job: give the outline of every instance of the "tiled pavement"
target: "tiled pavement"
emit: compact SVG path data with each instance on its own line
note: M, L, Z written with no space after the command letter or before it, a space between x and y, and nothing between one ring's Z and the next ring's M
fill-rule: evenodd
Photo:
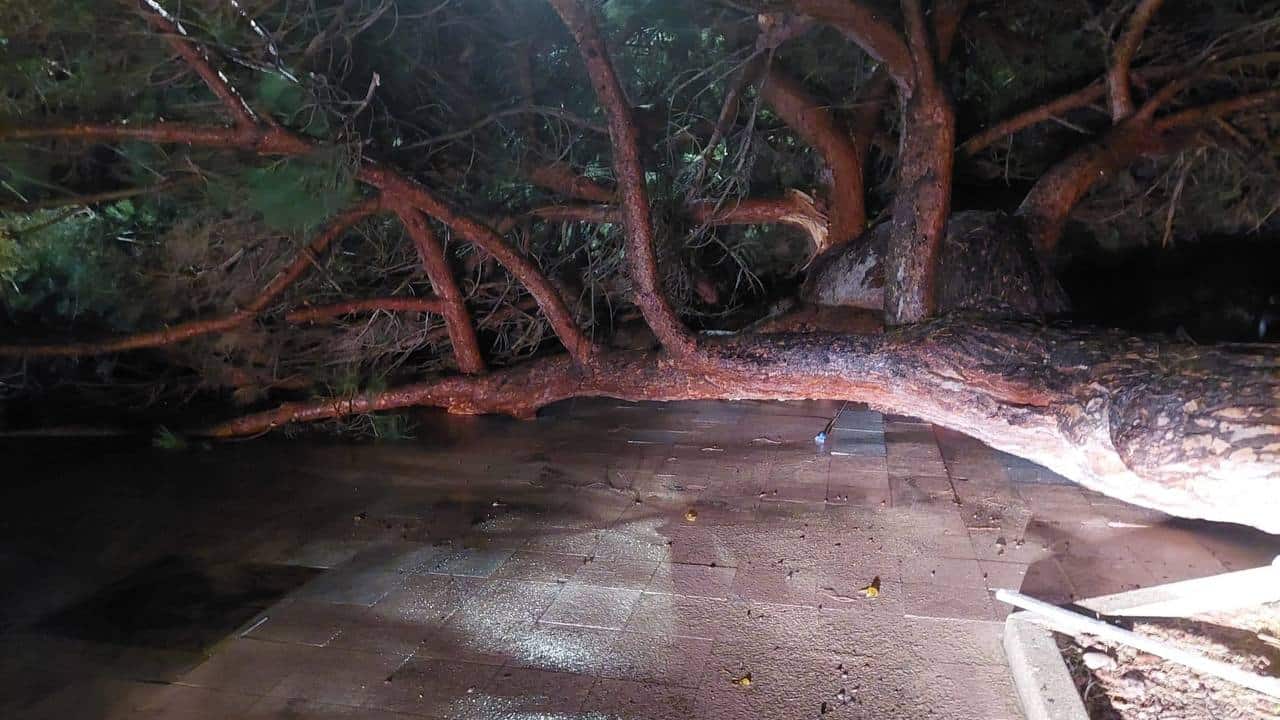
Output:
M0 597L9 607L0 637L0 718L593 718L937 718L1021 718L999 641L1004 610L990 595L1003 586L1058 601L1262 564L1278 551L1280 539L1225 526L1180 522L1084 491L1039 468L947 430L847 407L823 449L812 438L839 408L831 403L687 403L660 405L578 400L555 408L536 422L457 418L428 421L414 442L379 445L254 444L176 455L98 449L79 461L36 453L23 478L6 490L0 550ZM305 573L288 593L271 596L227 633L196 644L117 633L111 638L47 618L158 559L176 554L215 567L238 563ZM858 592L878 578L877 598Z

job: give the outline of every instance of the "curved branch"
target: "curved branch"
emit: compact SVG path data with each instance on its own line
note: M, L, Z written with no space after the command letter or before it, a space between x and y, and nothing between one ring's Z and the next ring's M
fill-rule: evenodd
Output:
M381 297L349 301L317 306L304 306L288 312L284 317L286 322L293 324L319 323L333 320L346 315L381 312L428 313L443 315L444 304L439 298Z
M1280 90L1268 90L1176 112L1153 120L1147 110L1153 111L1164 93L1158 91L1145 107L1114 127L1100 140L1085 146L1051 168L1039 178L1017 210L1028 224L1033 242L1044 256L1049 257L1056 247L1071 211L1095 184L1110 177L1143 156L1160 155L1203 139L1194 136L1178 135L1176 131L1234 113L1280 102Z
M338 238L357 222L374 213L381 207L380 198L375 198L363 202L334 218L318 236L287 266L279 271L260 293L243 308L225 316L181 323L164 329L139 333L104 341L38 345L0 345L0 357L76 357L105 354L172 345L197 337L229 331L250 322L260 315L291 285L316 263L318 257Z
M1116 46L1107 75L1108 98L1113 122L1119 122L1133 113L1135 109L1130 82L1130 67L1150 21L1162 4L1164 0L1140 0Z
M564 300L533 262L508 244L489 227L453 208L422 186L377 163L366 162L357 173L357 180L379 189L388 197L399 195L410 200L419 209L452 228L466 239L490 254L528 288L539 304L559 338L572 355L582 361L590 359L593 345L577 326ZM103 141L137 140L160 143L177 143L224 149L239 149L263 155L295 156L309 153L316 146L281 128L224 128L182 124L150 126L132 126L120 124L78 124L69 126L50 128L0 128L0 140L62 138L80 141Z
M865 190L863 172L863 159L858 147L832 113L807 92L799 82L775 66L768 69L760 89L761 96L787 125L807 144L815 148L822 157L832 174L827 201L829 226L824 245L815 246L815 254L820 254L831 246L842 245L857 238L866 227ZM861 133L866 137L869 143L869 133Z
M860 3L843 0L791 0L791 5L795 10L834 27L851 39L873 58L884 66L904 95L910 94L915 81L915 73L910 52L902 37L888 19Z
M1130 118L1111 129L1100 141L1087 145L1053 166L1038 179L1016 212L1026 221L1033 243L1044 257L1050 257L1060 238L1070 212L1095 183L1110 176L1126 167L1150 150L1153 138L1149 125L1136 118Z
M486 368L471 317L466 307L465 300L454 278L453 271L441 245L418 210L404 203L398 203L395 210L407 233L413 241L428 277L443 306L443 311L450 340L459 369L464 373L473 374L486 372Z
M534 262L506 241L491 228L473 217L457 209L425 187L382 165L367 161L357 175L358 179L393 196L398 196L450 228L464 239L489 254L523 284L535 300L563 345L578 362L589 363L597 348L579 326L560 292Z
M812 198L797 190L790 190L784 196L775 198L750 198L720 202L706 201L693 201L684 206L684 211L692 222L704 226L788 224L804 231L817 249L827 246L827 217L816 207ZM590 204L544 206L533 209L528 214L549 222L620 223L623 216L617 206Z
M549 0L575 38L598 98L608 117L615 170L619 186L621 206L627 231L627 256L632 280L636 286L635 301L650 328L667 349L677 357L692 356L697 350L697 342L672 308L665 292L655 249L655 239L643 166L640 158L638 133L626 98L609 59L604 42L594 20L578 0Z

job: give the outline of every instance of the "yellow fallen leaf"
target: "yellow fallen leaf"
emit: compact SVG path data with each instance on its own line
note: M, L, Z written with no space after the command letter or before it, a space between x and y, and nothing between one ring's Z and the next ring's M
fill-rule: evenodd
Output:
M751 674L749 673L735 679L731 680L732 684L742 687L747 687L751 685L752 679Z
M881 582L879 576L876 576L869 585L860 589L860 591L866 598L875 598L879 596Z
M690 522L694 522L697 520L698 516L696 509L690 508L685 512L684 517L686 521Z

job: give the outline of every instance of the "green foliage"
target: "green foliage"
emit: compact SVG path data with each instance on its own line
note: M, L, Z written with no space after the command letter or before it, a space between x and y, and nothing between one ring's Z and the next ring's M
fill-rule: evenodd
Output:
M302 157L280 160L264 167L251 168L214 183L210 190L211 199L230 211L246 207L258 214L269 229L290 232L305 232L313 229L350 204L355 194L354 163L341 146Z
M292 127L296 127L306 134L319 138L326 137L332 130L327 114L321 111L314 111L314 101L307 89L277 73L265 72L260 75L254 92L255 106L264 112L270 113Z
M131 273L128 255L112 244L122 242L115 233L143 220L135 206L127 200L107 206L101 214L82 208L43 210L26 215L16 214L0 219L0 298L12 312L34 312L68 320L87 313L106 318L117 327L129 327L139 312L136 304L128 302L124 292L127 279Z

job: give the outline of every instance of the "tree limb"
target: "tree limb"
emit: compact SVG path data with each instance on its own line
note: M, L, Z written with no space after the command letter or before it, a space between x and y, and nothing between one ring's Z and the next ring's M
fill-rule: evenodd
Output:
M972 156L1010 135L1045 121L1058 117L1067 112L1088 106L1102 98L1107 92L1106 82L1096 81L1085 87L1024 111L1006 119L971 137L961 144L959 149L963 154Z
M1204 140L1194 135L1178 135L1177 131L1230 114L1280 102L1280 90L1268 90L1180 111L1158 118L1150 117L1165 95L1162 88L1144 106L1114 127L1098 141L1087 145L1053 166L1037 180L1017 211L1028 223L1034 244L1045 257L1051 256L1061 236L1070 212L1093 186L1127 167L1142 156L1157 156Z
M439 298L429 297L424 298L404 297L381 297L347 301L323 305L300 307L285 314L285 321L292 324L305 324L327 322L346 315L379 312L430 313L443 315L444 303Z
M840 124L830 110L823 106L801 86L799 82L775 66L770 66L760 89L761 96L785 123L806 143L818 151L832 175L827 198L828 231L825 236L825 245L815 247L815 254L820 254L832 246L842 245L859 237L866 226L866 216L863 159L849 134Z
M889 242L885 257L885 322L892 325L918 322L934 313L936 305L936 277L937 260L950 212L952 174L954 161L955 120L951 104L938 80L929 39L930 35L918 0L903 0L909 49L915 70L915 79L905 105L899 155L898 189L894 200Z
M472 320L443 248L418 210L404 202L399 202L394 208L404 228L414 243L423 266L434 289L442 304L446 327L459 369L466 374L484 373L487 369L478 342Z
M710 362L690 366L655 354L610 352L591 366L575 365L563 357L544 358L479 377L454 377L402 387L387 392L291 404L203 429L200 433L218 438L253 435L289 424L411 406L439 406L456 413L499 413L531 418L541 406L572 397L603 396L634 400L743 399L831 399L861 401L886 411L905 410L927 421L967 433L999 449L1028 458L1090 488L1127 501L1179 515L1246 523L1273 532L1280 531L1280 499L1273 487L1280 470L1280 376L1276 349L1260 345L1219 348L1172 344L1103 330L1072 330L954 316L870 336L794 335L751 336L705 347Z
M598 98L608 117L615 169L624 221L627 229L627 257L632 281L636 286L635 301L650 327L669 352L678 357L689 356L697 352L696 338L685 326L673 309L666 295L657 261L654 233L644 171L639 152L639 139L628 101L613 69L602 37L588 10L577 0L549 0L575 38Z
M611 203L617 200L617 190L603 185L584 176L574 170L569 164L562 162L554 162L531 167L526 172L526 176L534 185L555 191L570 198L598 203Z
M1150 21L1162 4L1164 0L1140 0L1116 46L1107 74L1108 99L1113 122L1120 122L1134 112L1134 105L1130 80L1130 67Z
M244 308L220 317L190 321L159 330L138 333L103 341L37 345L0 345L0 357L76 357L106 354L171 345L201 336L229 331L252 321L266 310L290 286L306 272L337 238L341 237L351 226L379 210L381 206L381 198L374 198L360 203L334 218L291 263L279 271L265 287Z
M847 0L791 0L790 4L795 10L834 27L851 39L873 58L884 65L904 96L909 94L915 82L915 72L909 50L902 37L889 20L872 9L860 3Z
M190 69L194 71L214 94L233 119L235 125L240 128L253 127L258 124L258 118L224 74L213 67L206 53L195 46L180 22L166 11L158 0L140 0L141 12L152 26L163 34L169 44Z

